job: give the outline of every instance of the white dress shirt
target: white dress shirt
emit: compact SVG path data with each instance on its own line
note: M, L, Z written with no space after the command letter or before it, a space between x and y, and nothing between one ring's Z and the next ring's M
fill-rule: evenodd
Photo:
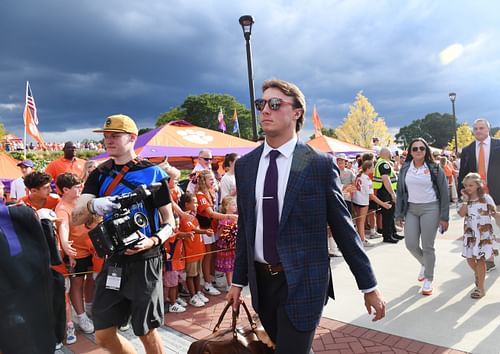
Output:
M489 160L491 145L491 138L489 135L483 142L482 140L484 153L485 161L485 171L487 177ZM476 154L476 168L479 172L479 156L480 144L481 142L476 140L475 150Z
M276 158L276 162L278 171L278 199L279 215L280 219L284 202L285 194L290 173L293 157L293 153L298 140L299 138L295 137L290 140L276 149L272 148L265 141L262 154L259 163L255 189L256 205L255 211L256 215L255 255L255 261L262 263L267 263L264 258L263 243L263 216L262 207L264 184L266 174L269 163L269 154L271 150L278 150L281 154Z

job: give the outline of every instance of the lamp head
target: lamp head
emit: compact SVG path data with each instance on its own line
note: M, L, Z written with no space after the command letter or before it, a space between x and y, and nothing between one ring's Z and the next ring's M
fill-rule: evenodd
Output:
M455 102L456 97L456 93L454 92L450 92L449 95L450 100L453 102Z
M254 18L250 15L244 15L239 18L239 22L242 28L245 38L245 39L249 39L251 34L252 29L252 25L255 23Z

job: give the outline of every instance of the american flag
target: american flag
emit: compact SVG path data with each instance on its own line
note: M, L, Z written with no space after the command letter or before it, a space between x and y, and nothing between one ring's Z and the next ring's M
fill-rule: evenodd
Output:
M27 82L26 91L26 102L25 106L24 113L25 132L33 137L39 144L42 149L46 149L45 144L39 132L37 127L38 123L37 110L35 102L30 86L29 82Z
M29 82L27 82L26 102L26 108L29 109L34 123L37 125L39 124L37 114L36 104L30 87Z

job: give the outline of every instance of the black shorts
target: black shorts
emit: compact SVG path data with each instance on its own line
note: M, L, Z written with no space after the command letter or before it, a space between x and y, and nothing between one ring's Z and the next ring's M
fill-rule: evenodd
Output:
M369 204L369 210L377 210L379 207L377 203L373 201L370 201Z
M93 268L92 255L91 255L84 258L76 259L76 264L74 268L74 273L79 273L92 272ZM91 275L91 273L87 274L82 274L72 275L72 277L81 277L87 275Z
M152 329L160 327L163 323L164 306L163 299L162 266L161 255L153 258L139 260L125 264L117 265L122 271L120 291L106 289L106 284L108 273L108 268L115 265L113 259L107 260L102 270L97 277L95 295L93 305L93 320L95 329L99 330L114 327L118 327L127 323L131 316L131 325L136 336L144 336Z
M352 202L353 206L360 208L363 208L369 206L367 205L360 205L353 202L353 204Z

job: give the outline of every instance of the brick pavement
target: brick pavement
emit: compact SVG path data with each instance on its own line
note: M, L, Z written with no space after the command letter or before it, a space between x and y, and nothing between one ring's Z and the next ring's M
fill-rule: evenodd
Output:
M468 354L464 352L434 345L386 333L349 324L326 318L322 318L316 332L313 344L313 350L315 354L356 354L361 353L384 354ZM210 297L210 302L205 307L199 308L188 307L186 312L178 314L168 313L166 317L165 325L173 329L196 339L200 339L210 334L217 321L225 303L223 296ZM79 333L78 342L64 348L64 353L84 353L98 354L105 353L94 344L92 336L85 336ZM221 328L230 327L230 314L228 313L222 324ZM241 324L245 324L246 319L241 317ZM251 303L249 298L246 303Z

